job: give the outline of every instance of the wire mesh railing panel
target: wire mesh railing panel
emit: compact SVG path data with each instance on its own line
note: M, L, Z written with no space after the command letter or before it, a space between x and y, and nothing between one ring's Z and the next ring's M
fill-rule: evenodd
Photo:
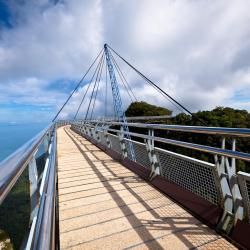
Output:
M238 178L241 192L243 200L243 202L247 218L248 218L248 222L250 223L250 174L245 173L241 172L238 172Z
M151 169L151 165L149 159L148 153L145 144L133 141L130 141L126 139L125 141L126 147L128 151L128 158L132 160L133 160L131 152L129 150L129 143L132 143L133 146L136 159L136 162L143 166L144 167L148 169Z
M160 171L162 176L169 180L190 191L217 205L221 205L221 194L217 184L219 180L216 174L216 170L214 165L209 163L204 162L194 159L177 154L172 152L156 148L156 152L158 156L160 167Z
M122 152L118 136L110 134L108 134L109 139L111 143L111 148L118 153L121 154Z

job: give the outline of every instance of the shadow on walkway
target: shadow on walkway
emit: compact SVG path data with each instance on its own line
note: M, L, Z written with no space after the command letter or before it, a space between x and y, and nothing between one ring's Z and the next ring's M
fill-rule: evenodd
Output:
M144 201L137 192L132 189L129 185L131 183L141 183L145 184L146 182L134 174L134 176L120 176L115 172L116 168L109 167L111 163L117 161L111 160L109 156L105 161L100 154L105 154L95 146L72 131L64 128L65 132L71 139L77 148L89 165L95 174L101 182L105 182L104 187L116 203L118 208L120 209L124 216L130 224L132 228L127 230L134 230L141 239L141 242L135 245L129 246L128 248L139 246L145 244L150 249L164 249L160 243L157 240L169 235L174 234L188 249L197 248L197 237L199 237L200 246L208 243L221 237L214 234L214 232L206 227L201 225L202 224L191 216L184 216L189 214L182 209L180 215L174 211L178 205L170 201L167 206L159 207L156 208L149 205L148 201ZM121 186L126 190L130 192L131 196L135 197L138 203L144 206L145 210L142 212L148 211L153 216L154 220L142 220L137 217L137 213L134 213L126 203L117 191L122 190L114 188L114 184L110 183L114 181L118 181ZM151 233L152 230L163 230L167 232L155 238ZM96 165L97 163L102 165L102 172ZM174 216L167 216L172 214L177 214ZM104 238L111 235L108 235L100 238Z

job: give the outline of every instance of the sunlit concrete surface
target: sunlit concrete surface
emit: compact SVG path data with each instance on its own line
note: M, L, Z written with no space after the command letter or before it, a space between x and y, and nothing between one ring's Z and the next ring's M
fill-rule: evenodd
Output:
M58 170L60 237L61 249L235 249L235 247L215 232L203 224L182 208L139 177L116 161L85 139L73 132L67 127L58 128Z

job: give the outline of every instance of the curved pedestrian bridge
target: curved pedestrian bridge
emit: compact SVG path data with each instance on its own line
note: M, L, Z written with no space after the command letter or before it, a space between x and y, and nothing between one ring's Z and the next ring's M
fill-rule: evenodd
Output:
M60 249L236 249L232 244L193 216L186 210L128 169L102 151L90 142L71 130L68 125L57 130L58 180Z
M250 155L249 148L250 128L234 128L165 124L165 116L153 116L125 117L118 83L116 77L117 72L129 96L138 101L113 56L118 57L147 83L177 107L192 116L191 112L139 71L109 46L105 45L59 110L49 126L40 132L0 163L0 249L10 244L16 249L37 250L82 249L219 249L232 249L236 247L243 249L250 249L250 175L249 171ZM59 120L61 112L75 94L81 96L80 89L91 78L76 111L68 116L75 118L68 120ZM100 117L99 109L95 110L96 98L100 89L105 95L105 117ZM102 91L102 66L106 64L106 90ZM112 106L108 107L108 82L112 91ZM93 87L90 99L88 89L93 82ZM109 110L114 110L114 117L107 116ZM88 108L85 113L80 115L84 106ZM199 124L207 124L199 118ZM92 77L87 76L89 72L93 73ZM85 119L78 119L84 114Z

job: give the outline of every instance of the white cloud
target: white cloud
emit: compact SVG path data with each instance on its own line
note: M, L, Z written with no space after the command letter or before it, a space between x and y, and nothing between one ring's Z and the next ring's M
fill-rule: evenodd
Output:
M40 5L36 5L36 1L27 2L18 9L17 22L13 29L5 29L1 35L2 36L0 54L2 55L0 61L1 81L9 80L10 76L13 78L28 77L51 78L79 76L89 63L89 62L101 47L102 33L101 10L100 1L80 1L72 0L68 1L60 2L56 5L48 4L48 1L40 1ZM42 2L47 8L41 8ZM21 14L21 20L18 19Z
M26 79L13 82L8 82L8 84L0 84L0 102L5 103L9 102L11 99L11 103L22 104L29 105L27 104L45 106L54 105L60 100L64 98L65 100L66 96L64 93L61 93L57 90L48 90L47 87L51 84L45 80L34 78L26 78Z
M161 86L165 90L171 94L189 108L195 110L202 108L211 108L217 105L223 105L228 98L232 96L237 90L245 87L236 76L239 69L236 65L240 62L242 58L250 55L250 28L248 24L250 17L248 11L250 4L248 1L236 1L238 2L218 1L214 2L206 1L139 1L132 5L134 10L129 13L125 13L126 17L122 16L118 10L119 20L127 20L126 28L116 34L115 38L117 43L125 37L127 37L129 49L123 49L123 54L127 53L129 59L135 62L145 72ZM250 66L246 59L244 63L240 68ZM250 86L250 81L246 80L246 85Z
M14 100L19 103L43 105L48 102L56 111L65 98L65 94L60 87L51 91L49 87L51 82L62 78L67 79L78 79L105 42L109 43L116 50L170 94L192 111L200 109L210 109L218 105L228 105L238 93L245 93L240 95L242 107L249 107L245 89L250 89L250 25L250 2L246 0L233 1L221 0L212 2L208 0L200 1L186 0L182 1L162 0L151 1L147 0L141 1L124 0L100 1L64 0L54 4L47 0L33 1L20 5L11 0L10 5L13 16L13 29L2 29L0 36L0 103L6 103ZM133 73L122 67L131 83L138 98L174 109L166 101L140 81ZM78 92L71 106L67 106L63 115L73 113L81 97ZM124 90L121 90L125 107L129 102ZM100 111L103 106L103 94L97 101Z

